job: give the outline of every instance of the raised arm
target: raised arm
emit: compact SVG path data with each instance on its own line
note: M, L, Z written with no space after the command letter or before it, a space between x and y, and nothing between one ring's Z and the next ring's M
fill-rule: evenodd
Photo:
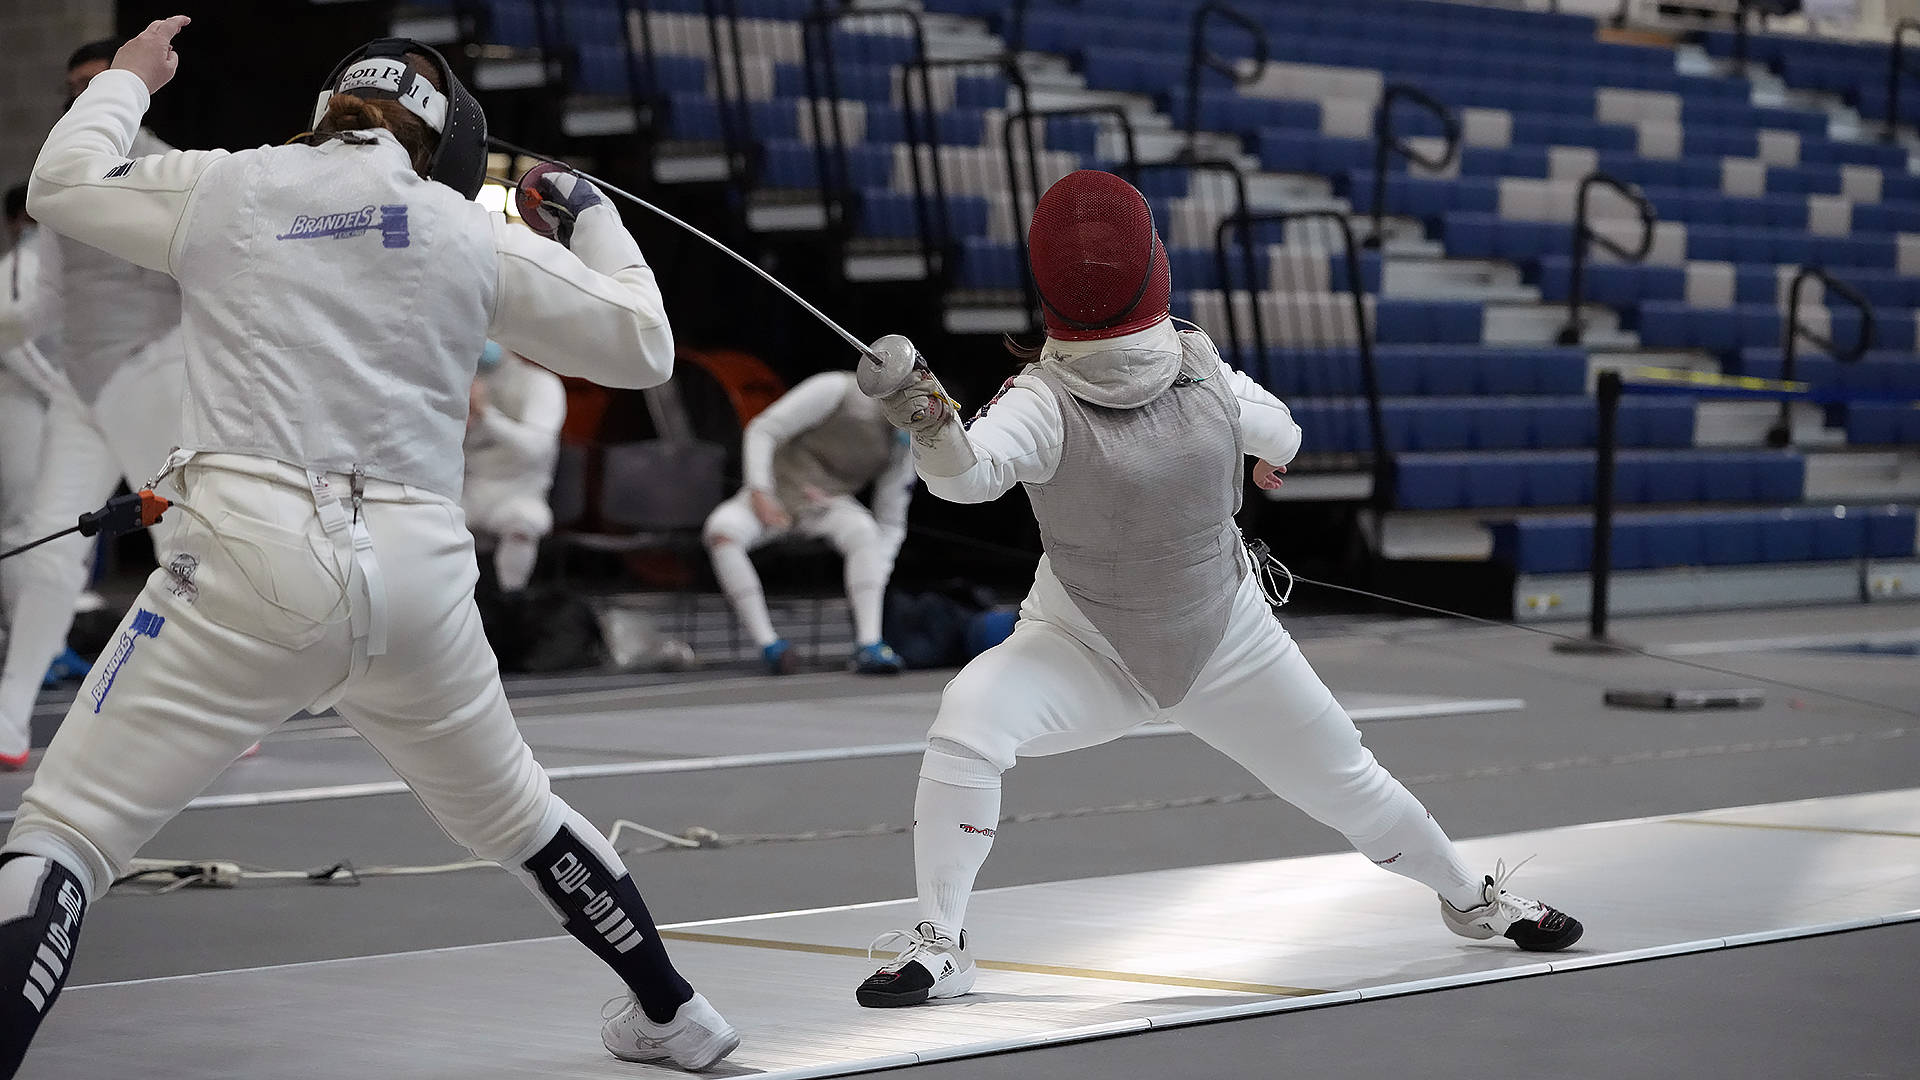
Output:
M43 226L149 269L167 273L195 185L208 168L226 155L224 151L176 151L136 158L128 157L153 92L169 79L177 62L170 41L186 21L184 16L155 23L121 49L112 68L95 76L64 117L56 124L42 148L29 183L28 210Z
M499 273L498 298L488 337L557 373L582 377L612 388L649 388L668 381L673 372L674 342L655 275L611 205L601 200L580 212L571 237L571 250L496 216L494 223Z

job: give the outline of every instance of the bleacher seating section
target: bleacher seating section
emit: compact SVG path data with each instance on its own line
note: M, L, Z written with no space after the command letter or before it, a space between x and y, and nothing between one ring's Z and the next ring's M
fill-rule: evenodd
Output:
M1575 186L1596 168L1640 187L1661 219L1650 258L1635 265L1597 255L1585 269L1586 299L1612 308L1643 347L1706 350L1730 373L1777 377L1787 285L1799 264L1827 266L1876 304L1878 350L1856 364L1803 355L1797 379L1889 397L1832 409L1829 421L1857 446L1920 445L1920 411L1896 395L1920 395L1920 185L1903 146L1833 136L1826 111L1757 105L1744 78L1682 72L1671 48L1600 40L1592 18L1426 0L1239 0L1268 33L1271 63L1246 83L1206 71L1197 105L1200 128L1232 136L1270 172L1318 176L1359 209L1373 198L1371 122L1384 85L1406 80L1445 102L1461 117L1462 153L1442 175L1418 174L1397 158L1384 192L1387 212L1418 220L1449 258L1511 262L1548 303L1568 298ZM1585 351L1497 339L1489 301L1385 293L1377 254L1363 265L1388 445L1397 457L1396 505L1415 510L1575 507L1591 500L1594 427ZM1683 508L1622 514L1614 558L1621 568L1912 555L1913 510L1805 505L1807 465L1800 452L1695 448L1691 401L1629 399L1620 415L1619 501ZM987 66L936 71L938 161L960 253L951 286L974 293L1014 293L1022 274L999 137L1010 102L1008 80ZM898 27L868 19L835 30L836 77L861 236L904 242L919 236L899 84L914 43ZM1098 7L1033 5L1024 22L1025 49L1065 57L1089 89L1140 93L1180 121L1187 115L1185 31L1198 0L1102 0ZM1233 259L1223 282L1212 247L1224 206L1210 176L1157 167L1141 179L1170 248L1177 315L1218 315L1224 285L1265 290L1262 312L1339 289L1345 271L1322 251L1263 233L1253 267ZM759 186L806 191L820 183L800 26L815 0L740 0L747 122L759 149ZM1337 330L1280 325L1267 353L1244 351L1233 360L1292 402L1311 453L1354 455L1370 445L1349 310L1328 302ZM575 92L624 95L630 79L617 0L571 0L544 34L530 0L480 0L486 40L524 47L563 41ZM691 143L722 138L703 0L651 0L652 89L666 102L664 136ZM1751 53L1794 85L1841 93L1867 117L1885 115L1884 48L1754 36ZM1499 556L1538 573L1584 567L1587 518L1494 514ZM1098 121L1076 116L1045 123L1040 183L1078 167L1107 167ZM1008 0L923 0L926 11L975 17L1006 33ZM1842 345L1857 335L1857 315L1813 289L1816 326ZM1408 136L1439 135L1432 116L1409 108L1395 123ZM1249 57L1252 42L1225 31L1210 46L1226 56ZM1706 49L1727 56L1730 37L1707 33ZM1695 510L1714 503L1761 508Z

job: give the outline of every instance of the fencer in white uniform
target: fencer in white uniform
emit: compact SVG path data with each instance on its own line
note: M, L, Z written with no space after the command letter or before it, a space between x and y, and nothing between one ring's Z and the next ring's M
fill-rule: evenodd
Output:
M47 354L57 355L57 327L30 324L29 311L34 302L39 265L39 248L45 239L25 210L26 185L22 184L6 193L5 227L10 247L0 258L0 542L21 535L40 457L41 440L48 403L63 381ZM0 747L0 758L11 762L10 741Z
M906 437L891 427L876 402L861 393L850 372L827 372L802 381L750 420L742 436L743 489L715 509L704 524L703 536L718 583L774 674L791 673L797 658L772 625L760 580L747 553L789 535L824 539L844 557L844 585L853 615L856 649L849 666L863 674L897 674L905 664L882 637L883 596L902 540L915 475ZM871 510L855 496L872 485Z
M464 445L466 468L462 502L471 532L493 537L495 574L501 590L510 594L525 589L535 569L540 541L553 531L553 515L549 499L566 412L566 390L559 376L489 341L474 384Z
M485 176L485 117L437 52L415 42L387 38L352 53L325 83L308 138L281 147L126 158L143 112L178 62L169 42L188 20L176 15L129 42L51 133L32 174L29 206L44 226L181 281L189 387L172 481L180 527L49 748L0 852L0 1078L10 1077L65 977L84 914L148 840L248 746L298 711L333 707L386 759L454 840L514 871L629 988L634 1000L602 1030L615 1056L703 1068L732 1050L739 1036L674 969L629 872L606 838L556 794L517 730L475 607L476 556L459 507L462 433L477 360L487 337L556 369L619 387L651 387L669 378L675 351L657 283L637 245L599 191L572 174L543 167L526 178L562 244L506 223L471 200Z
M170 277L53 230L42 229L37 282L27 316L36 327L58 327L58 360L67 392L52 394L46 411L35 483L15 532L0 539L9 547L71 527L79 515L99 507L123 479L135 490L145 484L178 441L184 370L180 287ZM0 678L0 769L25 764L32 709L51 662L64 651L76 603L85 588L91 540L71 535L0 564L10 602L8 646ZM69 94L77 94L106 67L114 44L98 41L76 50L68 65ZM137 156L161 154L172 148L141 127L126 150ZM153 531L156 553L174 524L169 520Z
M948 686L929 736L914 809L919 923L886 936L905 942L898 956L857 988L860 1004L886 1008L965 994L976 978L964 931L968 896L998 831L1002 774L1018 760L1104 743L1151 719L1172 720L1237 761L1283 798L1337 830L1373 862L1436 890L1447 927L1473 939L1503 934L1525 949L1562 949L1579 937L1580 925L1560 912L1504 890L1505 873L1474 875L1418 799L1376 762L1353 723L1273 614L1234 522L1243 483L1243 455L1257 456L1256 481L1269 488L1300 447L1301 433L1284 405L1221 359L1204 332L1180 332L1169 317L1170 276L1148 205L1138 191L1111 173L1077 172L1050 188L1036 208L1030 235L1031 262L1049 335L1033 363L966 427L929 371L883 399L890 418L913 433L918 472L934 495L958 503L982 503L1024 484L1046 548L1011 637L971 662ZM876 345L903 372L918 358L904 337Z

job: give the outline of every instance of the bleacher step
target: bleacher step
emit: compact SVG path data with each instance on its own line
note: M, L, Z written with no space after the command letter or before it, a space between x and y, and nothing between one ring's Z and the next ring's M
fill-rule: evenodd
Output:
M1695 446L1753 447L1765 444L1767 434L1777 421L1779 410L1777 403L1765 401L1722 401L1702 400L1695 407ZM1825 427L1824 411L1816 403L1795 402L1790 411L1793 445L1804 447L1836 446L1845 445L1845 430Z
M453 14L428 8L403 9L392 18L390 32L392 36L410 38L431 45L449 45L458 41L458 21Z
M1512 345L1541 345L1554 343L1566 323L1565 307L1533 304L1491 303L1484 312L1482 341L1487 344ZM1582 306L1585 344L1594 345L1637 344L1637 337L1618 328L1618 316L1612 309L1592 304Z
M1861 499L1886 500L1920 500L1920 453L1892 451L1876 452L1821 452L1807 455L1805 487L1807 500L1814 501Z
M1626 375L1642 367L1666 368L1714 374L1722 372L1718 358L1705 351L1690 351L1625 349L1608 349L1589 339L1586 345L1590 348L1587 381L1587 389L1590 394L1597 383L1598 375L1604 371L1614 371Z
M624 99L577 97L568 102L562 115L562 132L570 138L591 138L635 134L644 126L636 115L632 103Z
M536 88L546 84L546 66L543 60L537 54L530 56L498 57L481 57L476 63L474 73L474 87L482 91L495 91Z
M1518 270L1510 264L1493 260L1398 258L1388 258L1383 270L1382 295L1427 299L1462 299L1536 304L1540 298L1539 290L1520 281Z

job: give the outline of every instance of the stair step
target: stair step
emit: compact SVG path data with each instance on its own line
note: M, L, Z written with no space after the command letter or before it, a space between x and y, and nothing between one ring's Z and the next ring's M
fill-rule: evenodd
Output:
M1912 452L1887 451L1883 452L1828 452L1807 454L1805 497L1808 501L1824 501L1897 499L1908 500L1920 498L1920 453Z

